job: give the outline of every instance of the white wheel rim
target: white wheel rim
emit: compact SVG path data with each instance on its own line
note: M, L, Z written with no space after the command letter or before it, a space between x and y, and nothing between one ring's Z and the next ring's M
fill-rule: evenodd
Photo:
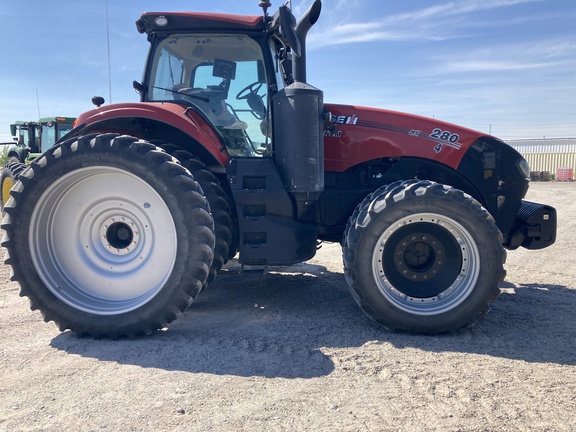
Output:
M138 176L113 167L99 166L85 168L68 173L51 184L39 199L31 218L29 237L29 245L34 266L40 277L50 291L61 300L75 309L98 315L110 315L128 312L145 304L158 294L170 276L176 257L177 239L175 226L169 208L156 190Z

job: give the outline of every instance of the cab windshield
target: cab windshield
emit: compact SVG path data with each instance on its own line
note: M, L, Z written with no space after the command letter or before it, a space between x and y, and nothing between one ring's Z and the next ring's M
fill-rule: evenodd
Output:
M220 133L224 139L227 149L232 156L263 156L269 154L271 134L269 116L268 83L261 46L253 39L244 35L206 35L174 34L160 41L156 47L154 54L146 92L148 101L183 101L195 107Z

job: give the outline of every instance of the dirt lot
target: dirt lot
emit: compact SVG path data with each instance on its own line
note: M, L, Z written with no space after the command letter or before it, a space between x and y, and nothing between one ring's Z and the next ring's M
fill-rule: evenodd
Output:
M543 251L509 251L502 296L494 302L491 312L473 327L448 336L432 337L388 333L371 322L355 305L345 286L339 245L325 245L313 261L263 276L239 274L238 265L233 261L184 316L167 330L146 338L119 341L82 339L43 322L40 314L29 310L28 301L19 297L17 285L9 281L9 269L0 264L0 431L171 431L175 430L206 431L470 431L499 430L570 431L576 426L576 268L573 261L576 244L576 183L534 183L527 198L556 206L559 212L559 238L556 245Z

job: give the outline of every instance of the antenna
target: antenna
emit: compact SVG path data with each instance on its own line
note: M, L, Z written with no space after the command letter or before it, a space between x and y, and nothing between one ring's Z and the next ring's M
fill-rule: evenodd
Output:
M37 108L38 112L38 116L39 120L41 118L40 109L39 98L38 94L38 90L36 89Z
M265 18L266 16L267 18L268 14L267 11L270 6L271 8L271 1L267 0L260 0L259 3L259 8L260 6L263 10Z
M110 45L109 26L108 5L108 1L106 0L105 4L106 10L106 29L107 51L108 70L109 92L109 103L112 103L112 93L111 76L111 72L110 49Z

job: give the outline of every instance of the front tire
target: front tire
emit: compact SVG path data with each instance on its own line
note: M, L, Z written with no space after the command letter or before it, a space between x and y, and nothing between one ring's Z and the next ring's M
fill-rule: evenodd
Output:
M389 329L431 334L455 331L473 322L488 310L490 302L499 295L499 285L505 275L503 265L505 258L501 235L489 213L473 198L454 188L427 181L411 180L392 184L378 190L360 204L354 213L346 229L343 244L345 275L354 298L368 316Z
M150 333L165 326L187 309L206 281L213 256L214 241L213 222L206 200L197 182L173 158L150 143L132 137L107 134L86 136L67 141L48 150L24 171L12 191L13 198L6 207L7 216L2 226L7 234L1 244L8 250L6 263L13 267L13 280L20 282L21 295L30 298L31 309L40 309L46 321L54 320L61 330L69 329L80 335L115 338Z
M26 168L25 164L15 160L12 158L2 169L0 173L0 191L1 197L0 202L2 215L5 215L4 207L10 198L10 191L18 179L21 172Z

